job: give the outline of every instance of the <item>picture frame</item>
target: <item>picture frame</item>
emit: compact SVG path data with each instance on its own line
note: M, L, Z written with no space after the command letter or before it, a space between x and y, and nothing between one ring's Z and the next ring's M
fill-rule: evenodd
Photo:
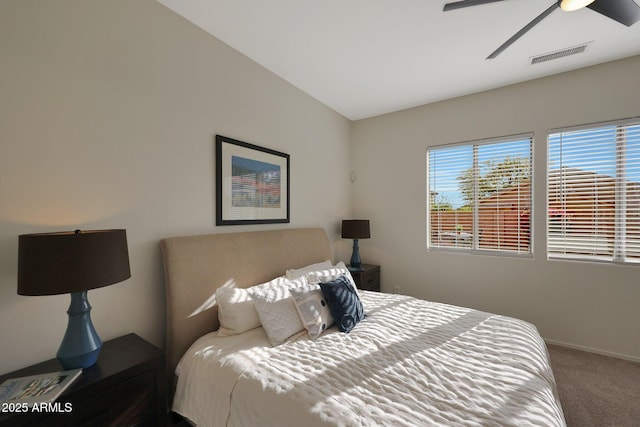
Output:
M232 225L285 223L290 223L290 210L289 206L290 184L289 176L290 156L284 153L220 135L216 135L216 226Z

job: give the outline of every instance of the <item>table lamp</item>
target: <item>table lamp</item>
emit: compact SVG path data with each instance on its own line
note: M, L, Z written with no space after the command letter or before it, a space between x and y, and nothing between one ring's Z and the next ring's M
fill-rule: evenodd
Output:
M71 293L71 301L68 311L68 325L57 356L64 369L85 368L91 366L96 362L101 348L102 342L95 330L90 317L91 307L87 299L87 290L106 286L123 281L131 276L126 235L126 230L122 229L113 230L75 231L19 235L19 241L17 294L35 296Z
M342 220L342 238L349 238L353 239L353 249L350 261L350 270L355 271L363 271L360 258L358 240L361 239L370 238L370 233L369 220Z

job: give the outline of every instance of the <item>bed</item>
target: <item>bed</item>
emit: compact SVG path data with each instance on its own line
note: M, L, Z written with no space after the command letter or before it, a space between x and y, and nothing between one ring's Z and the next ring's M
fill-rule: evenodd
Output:
M351 289L344 264L333 265L327 233L321 228L294 228L279 230L173 237L161 241L166 283L167 308L166 351L169 375L174 379L172 409L197 426L414 426L418 425L467 426L564 426L565 423L545 345L534 325L510 317L399 295ZM298 303L336 283L360 304L364 313L348 333L340 331L345 322L318 330L318 322L310 325ZM267 320L264 302L295 305L304 327L293 335L275 340L271 319ZM230 332L229 311L227 295L243 295L250 292L258 315L258 327L244 302L234 321L243 326ZM290 325L278 317L278 325ZM281 298L285 287L287 298Z

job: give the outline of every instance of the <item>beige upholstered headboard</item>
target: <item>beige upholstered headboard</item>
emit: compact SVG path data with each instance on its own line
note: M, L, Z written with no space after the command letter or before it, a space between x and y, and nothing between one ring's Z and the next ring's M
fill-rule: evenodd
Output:
M215 234L166 238L160 242L164 264L167 312L166 338L165 347L169 373L173 372L180 358L192 343L201 336L219 328L217 306L211 302L217 288L232 280L240 287L247 287L268 281L284 274L287 269L298 268L317 262L331 259L331 250L326 232L322 227Z

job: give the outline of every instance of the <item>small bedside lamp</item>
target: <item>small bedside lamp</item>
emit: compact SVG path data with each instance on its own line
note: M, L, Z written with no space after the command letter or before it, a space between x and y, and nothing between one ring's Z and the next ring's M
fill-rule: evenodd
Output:
M17 294L22 295L49 295L71 293L71 302L67 312L69 317L66 331L57 355L64 369L85 368L91 366L96 362L103 343L94 329L90 316L91 307L87 299L87 290L106 286L123 281L131 276L126 235L126 230L122 229L29 234L19 236L18 272L18 281Z
M350 269L354 271L364 271L361 267L361 261L359 253L358 239L363 239L370 238L370 233L369 220L342 220L342 238L349 238L353 239L353 249L350 261Z

